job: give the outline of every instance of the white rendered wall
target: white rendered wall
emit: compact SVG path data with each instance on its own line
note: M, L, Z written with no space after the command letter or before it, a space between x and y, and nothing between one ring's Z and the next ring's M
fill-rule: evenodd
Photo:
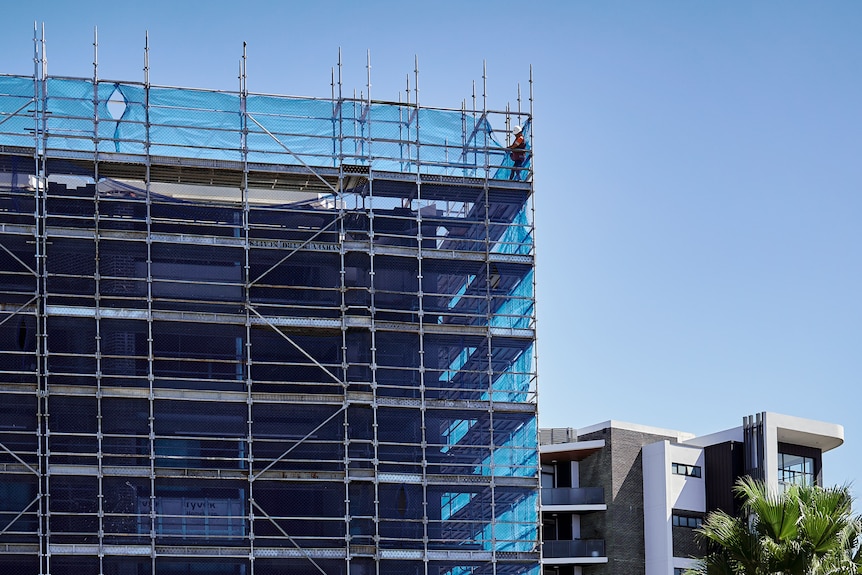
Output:
M677 463L700 466L703 474L704 458L703 450L697 447L670 443L668 440L644 446L642 452L642 462L644 482L644 516L645 562L646 575L672 575L674 566L680 567L687 566L686 560L678 561L673 557L672 530L671 518L673 509L681 509L698 512L705 512L705 486L703 478L690 477L671 474L671 463Z
M844 429L841 425L770 412L762 412L750 418L762 418L764 433L764 453L757 453L758 463L763 466L765 483L774 491L778 491L778 443L781 442L815 448L824 453L844 444ZM740 426L711 434L685 439L682 443L692 446L703 447L729 441L744 442L744 426Z
M778 492L778 443L782 442L816 448L824 452L839 446L844 442L844 428L840 425L769 412L763 412L764 444L763 464L766 483L774 492Z
M675 444L668 446L671 461L668 465L671 508L681 509L698 512L706 512L704 470L704 453L702 449L694 447ZM701 466L701 478L670 474L670 467L672 463Z
M778 470L778 431L776 425L770 421L768 414L764 414L763 430L764 440L764 447L762 457L765 483L773 493L779 493Z
M575 512L572 516L572 539L580 539L581 537L580 515ZM579 461L573 461L570 463L571 467L571 480L573 488L579 488Z
M672 572L671 506L670 494L667 488L670 475L670 466L669 441L665 440L642 447L642 456L644 500L645 575L667 575Z

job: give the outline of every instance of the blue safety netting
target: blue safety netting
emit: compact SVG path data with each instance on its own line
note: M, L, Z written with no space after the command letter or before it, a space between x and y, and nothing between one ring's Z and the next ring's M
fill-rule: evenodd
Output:
M99 82L84 79L48 78L44 83L27 77L0 76L0 145L36 147L44 151L108 152L138 156L157 156L256 163L336 167L340 163L366 165L383 171L415 172L510 179L512 161L504 145L497 141L487 115L476 112L423 108L408 104L379 103L353 99L334 100L265 95L252 95L181 88L149 87L133 83ZM528 136L529 120L523 130Z
M33 114L34 86L32 78L12 77L1 77L0 82L0 135L0 144L11 146L32 147L34 142L33 134L37 127L35 118Z

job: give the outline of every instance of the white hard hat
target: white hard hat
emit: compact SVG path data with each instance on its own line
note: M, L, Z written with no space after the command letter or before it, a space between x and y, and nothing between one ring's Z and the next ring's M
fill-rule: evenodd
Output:
M518 125L516 125L515 127L514 125L513 132L515 134L520 134L522 131L522 127Z

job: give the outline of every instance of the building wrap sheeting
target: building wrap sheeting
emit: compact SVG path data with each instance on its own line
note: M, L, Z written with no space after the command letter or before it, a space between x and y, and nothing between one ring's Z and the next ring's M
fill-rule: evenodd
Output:
M487 116L473 112L424 108L413 105L352 100L329 100L267 95L248 95L183 88L149 87L134 83L98 82L82 79L51 78L35 83L31 77L0 76L0 145L25 145L32 142L33 124L25 112L34 98L44 103L44 115L48 124L44 143L45 149L60 151L107 152L132 155L149 155L241 162L245 148L249 163L300 164L311 166L336 166L340 160L364 163L375 169L409 173L448 174L483 177L488 169L494 178L509 179L511 161L503 145L498 143Z

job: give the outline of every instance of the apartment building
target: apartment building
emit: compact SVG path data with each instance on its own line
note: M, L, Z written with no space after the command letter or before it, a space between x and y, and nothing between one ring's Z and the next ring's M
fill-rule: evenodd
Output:
M843 444L844 431L840 425L767 412L743 418L742 425L703 436L618 421L609 421L578 429L545 429L541 433L543 548L543 569L546 575L616 574L678 575L701 554L693 534L710 510L722 509L730 513L738 512L738 502L733 499L732 487L737 478L746 475L758 478L777 490L789 484L822 484L822 454Z

